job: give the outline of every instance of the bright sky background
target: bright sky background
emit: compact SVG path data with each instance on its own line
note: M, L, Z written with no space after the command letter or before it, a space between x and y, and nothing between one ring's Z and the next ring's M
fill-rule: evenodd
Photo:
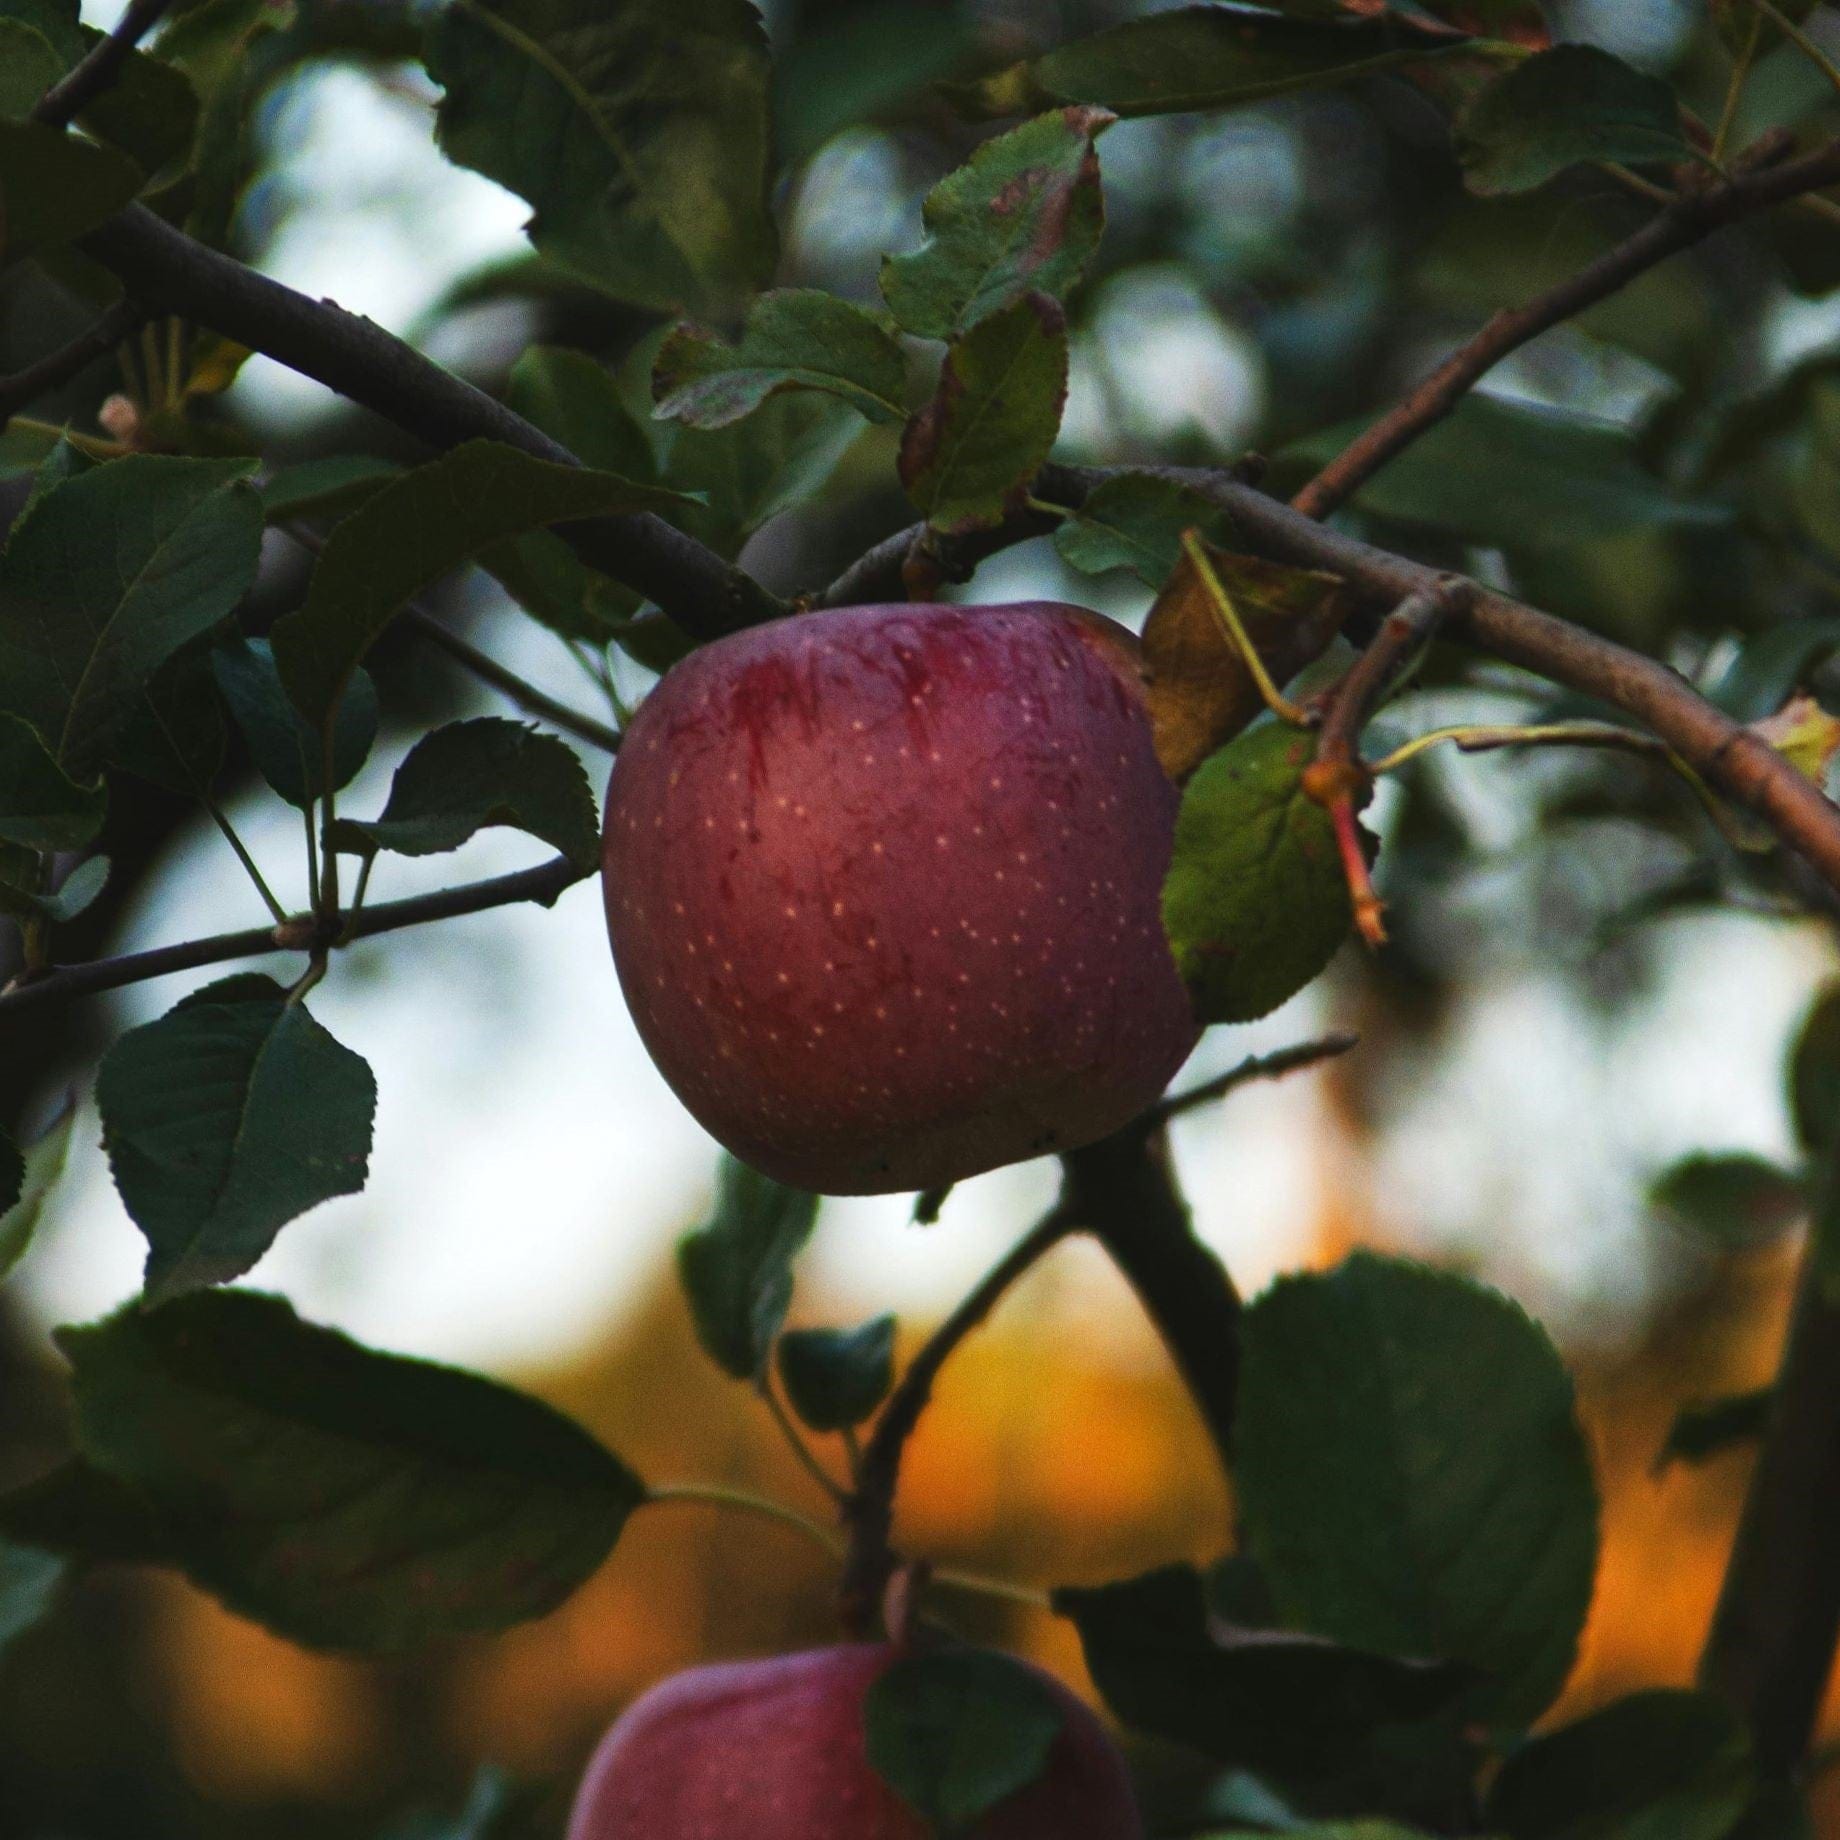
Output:
M652 1070L619 1000L594 884L581 885L552 910L515 908L376 941L340 957L312 1004L324 1024L373 1063L381 1094L369 1189L294 1223L251 1279L378 1345L502 1368L557 1357L601 1333L706 1200L716 1153ZM1403 1105L1368 1172L1340 1170L1314 1077L1247 1092L1178 1128L1177 1157L1202 1231L1248 1290L1303 1254L1326 1193L1351 1178L1371 1187L1376 1215L1408 1243L1444 1248L1487 1221L1481 1264L1564 1326L1587 1330L1628 1303L1642 1218L1636 1176L1690 1147L1787 1148L1776 1070L1783 1043L1826 960L1813 933L1724 919L1676 929L1681 945L1633 1030L1611 1038L1545 975L1504 977L1458 1017L1424 1088ZM272 116L292 213L267 266L283 280L406 332L453 277L519 246L524 204L439 158L417 98L334 69L298 85ZM1038 1163L962 1185L936 1229L911 1228L907 1198L828 1203L804 1281L844 1314L940 1311L1053 1194L1054 1166ZM1225 441L1258 385L1255 357L1184 289L1141 276L1116 284L1104 311L1133 389L1197 415ZM70 1175L18 1283L47 1321L91 1316L134 1292L144 1247L117 1200L87 1111ZM216 834L200 824L176 845L116 947L127 949L258 922L261 910ZM374 883L379 900L520 865L540 854L528 841L493 832L453 858L383 860ZM1264 1024L1212 1032L1187 1071L1190 1080L1323 1028L1319 997L1309 992ZM269 799L233 814L285 901L301 897L298 817ZM517 670L575 696L583 679L534 624L504 621L491 643ZM257 422L296 416L320 389L257 359L239 384L239 404ZM1102 1323L1118 1292L1095 1260L1077 1260L1055 1303ZM115 1027L159 1015L206 975L148 985L114 1000ZM1009 556L983 572L980 598L1018 598L1041 590L1027 557ZM351 811L380 809L395 760L384 753L341 802Z

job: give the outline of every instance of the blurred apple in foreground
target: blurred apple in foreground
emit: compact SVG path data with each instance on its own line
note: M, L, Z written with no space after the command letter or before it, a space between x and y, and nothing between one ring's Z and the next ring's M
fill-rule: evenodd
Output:
M873 1770L865 1749L863 1697L896 1657L889 1646L852 1645L751 1662L703 1667L678 1675L641 1697L611 1728L593 1758L576 1802L567 1840L928 1840L930 1828ZM1037 1676L1064 1718L1042 1774L957 1832L960 1840L1143 1840L1122 1757L1094 1715L1058 1683Z
M707 645L673 668L636 714L612 774L605 814L604 885L615 964L642 1038L668 1081L698 1121L744 1161L790 1184L837 1194L925 1188L1104 1136L1157 1097L1198 1033L1161 926L1160 889L1170 858L1178 793L1157 763L1129 632L1078 607L1030 602L1010 606L882 605L799 615Z

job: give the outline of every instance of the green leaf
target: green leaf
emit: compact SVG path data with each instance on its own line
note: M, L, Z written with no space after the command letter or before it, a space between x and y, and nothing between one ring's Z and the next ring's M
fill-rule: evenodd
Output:
M1344 82L1437 57L1457 47L1447 33L1428 29L1391 15L1364 21L1343 17L1306 20L1224 6L1195 5L1136 19L1067 44L952 94L973 113L998 115L1036 111L1056 102L1095 104L1129 117L1221 108L1302 89Z
M1640 72L1595 45L1563 44L1512 66L1476 96L1455 125L1455 144L1469 190L1487 196L1535 190L1574 165L1601 162L1636 164L1677 161L1689 156L1675 93L1666 82Z
M766 197L769 171L768 52L763 22L748 0L627 0L613 9L592 0L454 0L430 25L425 52L429 74L447 91L438 112L438 139L448 157L503 184L536 207L528 231L538 251L618 298L657 310L720 313L766 282L777 254Z
M1571 1382L1545 1334L1509 1300L1461 1277L1361 1253L1330 1273L1281 1281L1247 1309L1237 1438L1237 1495L1249 1542L1286 1620L1351 1645L1467 1662L1491 1677L1464 1699L1469 1717L1501 1724L1528 1723L1550 1704L1569 1672L1592 1593L1597 1547L1597 1501L1588 1452L1576 1418ZM1486 1375L1486 1384L1457 1384L1461 1375Z
M733 557L750 534L780 514L815 497L828 484L844 456L864 433L860 418L844 404L814 393L790 393L771 399L745 420L713 431L666 424L665 478L681 491L703 493L706 502L671 512L672 521L727 557Z
M42 251L81 238L133 200L142 183L141 169L124 154L35 123L0 120L0 210L5 233L0 243L0 267L15 264Z
M371 455L337 455L276 469L261 487L265 519L271 524L300 520L339 518L356 509L401 473L400 465Z
M166 662L111 736L106 752L107 764L183 795L200 796L212 786L223 764L228 738L226 719L208 651L195 645Z
M8 878L0 868L0 913L9 913L16 918L41 917L55 925L66 923L87 910L104 891L112 868L109 857L95 854L73 867L56 891L40 892L35 879Z
M533 346L524 351L509 373L507 405L559 441L587 465L650 485L658 480L657 460L648 431L632 414L617 382L602 364L583 353L568 348Z
M1740 1153L1690 1155L1670 1167L1650 1186L1650 1205L1715 1247L1728 1250L1759 1246L1776 1238L1808 1218L1809 1196L1802 1178L1759 1157Z
M1487 1795L1485 1827L1515 1840L1725 1840L1748 1806L1755 1786L1749 1743L1734 1711L1711 1693L1659 1688L1631 1695L1577 1722L1531 1741L1509 1757Z
M1756 6L1753 0L1709 0L1710 11L1723 41L1734 54L1742 54L1751 48L1769 49L1779 39L1779 29ZM1772 0L1776 10L1797 24L1807 20L1817 0Z
M1054 446L1067 388L1068 354L1064 317L1058 305L1045 294L1028 294L1016 304L984 320L949 347L933 400L909 422L901 444L899 473L911 499L937 530L956 532L997 524L1024 500L1029 482Z
M1328 813L1302 792L1302 774L1315 758L1314 736L1267 721L1246 731L1203 763L1184 791L1177 819L1174 855L1163 893L1163 919L1171 947L1201 1019L1208 1023L1249 1021L1279 1006L1323 970L1347 935L1351 922L1350 902Z
M1758 1441L1766 1430L1774 1408L1777 1389L1772 1385L1714 1399L1692 1402L1679 1409L1653 1467L1660 1473L1675 1462L1703 1463L1733 1447Z
M477 559L518 607L559 636L606 648L642 604L639 597L582 561L562 539L544 530L495 545Z
M1117 118L1104 109L1072 106L1048 112L982 144L967 162L931 190L922 209L927 241L911 254L884 259L881 289L897 321L911 333L948 339L1035 291L1060 300L1076 285L1097 249L1105 214L1094 138Z
M214 650L210 660L216 682L264 780L282 799L301 810L323 795L324 748L319 735L306 724L286 694L268 639L245 640L239 636ZM369 674L359 668L345 686L332 727L332 766L335 791L343 788L364 765L376 737L379 719L378 696Z
M147 684L164 661L226 619L253 583L259 557L262 509L246 478L254 462L134 455L63 480L43 493L17 523L0 565L0 705L34 725L65 772L81 780L103 763L113 734L143 702Z
M1471 393L1452 414L1366 482L1354 502L1363 510L1403 524L1453 534L1469 545L1500 547L1511 554L1544 553L1565 545L1627 538L1632 530L1718 529L1732 521L1729 506L1683 496L1644 464L1628 428L1577 412ZM1321 431L1283 451L1284 471L1301 474L1333 458L1364 424Z
M1832 1144L1840 1123L1840 983L1831 983L1820 993L1803 1023L1790 1052L1787 1073L1789 1107L1801 1142L1812 1150L1824 1150Z
M382 817L371 821L340 820L334 835L338 847L361 855L383 850L414 856L455 850L480 830L495 825L517 828L550 844L586 875L599 864L599 824L593 794L578 756L560 740L514 720L481 718L447 725L420 740L397 770Z
M80 786L57 764L34 729L17 716L0 714L0 840L34 851L77 850L92 840L100 829L106 812L107 798L103 785Z
M271 636L275 661L294 706L314 730L321 729L365 654L405 601L496 542L545 526L595 516L658 509L674 502L669 493L613 475L539 460L496 442L468 442L387 484L333 530L318 560L303 607L277 621Z
M869 1688L862 1707L866 1753L873 1768L934 1831L957 1834L1042 1777L1066 1719L1045 1681L1023 1663L987 1650L942 1650L907 1654L897 1659Z
M225 245L239 201L253 174L249 129L251 116L266 79L265 61L257 52L264 40L294 24L294 0L198 0L171 19L159 39L160 56L183 72L199 101L198 123L184 187L174 200L189 233L216 248Z
M710 1221L681 1240L678 1249L679 1274L688 1299L698 1339L711 1358L735 1379L754 1380L762 1374L789 1307L793 1287L792 1262L809 1238L818 1210L818 1197L780 1185L725 1154L719 1171L716 1204Z
M1152 587L1161 587L1181 560L1181 539L1186 530L1197 529L1211 542L1229 542L1232 537L1232 521L1223 510L1194 489L1173 480L1148 474L1121 473L1108 478L1055 530L1054 545L1063 562L1082 572L1095 575L1126 568Z
M51 1553L0 1541L0 1656L12 1642L51 1611L67 1569L62 1559ZM4 55L4 43L0 41L0 55Z
M191 1295L156 1309L131 1307L98 1324L58 1332L70 1363L80 1451L91 1464L153 1505L187 1575L233 1609L308 1647L377 1653L401 1650L434 1638L505 1628L554 1609L601 1563L645 1491L634 1475L576 1425L539 1401L471 1373L371 1351L330 1330L303 1322L282 1299L235 1291Z
M1101 1587L1056 1590L1053 1607L1076 1624L1089 1672L1108 1706L1129 1727L1191 1747L1219 1764L1243 1767L1317 1800L1373 1793L1375 1766L1384 1766L1390 1737L1443 1712L1472 1680L1467 1671L1339 1646L1321 1639L1233 1623L1211 1610L1203 1579L1192 1566L1174 1565Z
M785 289L762 294L750 306L739 341L731 345L701 326L679 325L661 345L652 376L657 418L682 420L700 428L718 428L749 415L770 396L787 390L816 390L841 398L872 422L896 421L904 415L906 360L899 344L874 317L845 300L816 289Z
M1840 648L1840 619L1829 617L1795 620L1745 638L1703 694L1734 719L1749 723L1763 719L1782 709L1813 670Z
M195 142L201 112L198 95L184 71L164 59L136 49L120 64L115 78L78 117L84 131L126 152L149 175L157 179L169 168L179 168L188 160ZM87 25L82 33L86 54L106 35Z
M325 1200L361 1191L367 1174L377 1087L368 1067L268 978L246 974L221 981L189 996L167 1015L121 1036L103 1059L96 1088L108 1153L123 1202L148 1241L146 1293L155 1299L240 1276L260 1259L284 1225Z
M788 1399L801 1420L816 1431L836 1431L862 1424L873 1415L892 1388L896 1318L885 1314L850 1330L818 1329L790 1331L780 1337L777 1347L778 1368Z
M29 1251L47 1200L65 1170L76 1115L74 1104L67 1104L58 1118L24 1155L0 1135L0 1164L10 1157L15 1164L10 1198L7 1170L0 1168L0 1280L7 1278Z
M42 31L21 20L0 15L0 120L20 120L28 116L42 94L65 73L66 65Z
M59 60L60 74L82 58L87 48L86 34L80 23L80 8L76 0L0 0L0 18L10 19L29 26L41 34L53 48Z
M83 1563L177 1564L174 1536L158 1506L136 1488L74 1457L27 1485L0 1498L0 1535L24 1545Z

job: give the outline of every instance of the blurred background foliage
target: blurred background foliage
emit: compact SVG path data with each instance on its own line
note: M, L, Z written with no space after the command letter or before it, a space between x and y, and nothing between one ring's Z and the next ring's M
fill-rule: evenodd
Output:
M1185 1121L1177 1149L1203 1228L1244 1282L1375 1242L1453 1257L1516 1293L1551 1324L1576 1366L1608 1496L1603 1583L1564 1717L1640 1685L1689 1680L1734 1518L1748 1452L1693 1421L1709 1456L1659 1461L1682 1407L1755 1389L1772 1372L1793 1263L1794 1209L1758 1221L1756 1185L1650 1184L1690 1151L1790 1154L1781 1065L1790 1032L1836 963L1831 929L1799 908L1793 867L1732 848L1673 780L1628 758L1428 758L1393 784L1380 808L1395 943L1377 958L1349 949L1324 983L1258 1029L1217 1031L1219 1063L1330 1024L1358 1029L1363 1051L1306 1081ZM386 1343L481 1359L576 1413L650 1476L717 1476L796 1496L803 1487L745 1396L698 1357L669 1275L669 1243L702 1206L712 1157L644 1067L614 999L591 895L556 914L482 918L458 945L430 940L352 954L343 1034L391 1038L408 1097L384 1117L373 1193L316 1214L295 1261L257 1272ZM821 1639L831 1629L826 1573L796 1541L678 1507L641 1518L606 1571L547 1622L401 1665L343 1663L293 1651L165 1577L93 1577L0 1660L0 1836L84 1840L462 1833L469 1795L508 1832L553 1830L557 1793L611 1713L644 1684L692 1659ZM1377 479L1348 516L1388 546L1457 563L1680 666L1746 719L1771 713L1797 684L1840 695L1840 227L1792 209L1714 240L1513 358L1448 423ZM1256 449L1288 485L1494 309L1523 300L1631 230L1653 206L1590 170L1515 201L1464 192L1438 95L1390 76L1208 114L1120 122L1101 143L1109 225L1091 279L1070 304L1074 377L1060 453L1076 461L1226 463ZM641 402L662 319L603 298L526 251L519 202L439 161L416 18L390 0L297 0L222 78L227 131L245 137L224 236L249 261L376 316L496 393L533 342L591 353ZM936 1556L1035 1581L1095 1579L1214 1549L1224 1508L1206 1443L1115 1278L1075 1252L1033 1280L946 1379L902 1491L906 1539ZM1115 0L782 0L765 8L776 52L782 285L818 285L872 304L880 256L918 240L920 198L980 137L937 90L1149 8ZM894 436L818 399L788 398L723 436L652 426L753 509L703 533L783 592L812 586L911 515L895 487ZM129 1294L134 1250L84 1116L43 1264L0 1292L0 1482L28 1475L57 1444L45 1324ZM973 1184L925 1244L889 1210L839 1209L800 1308L809 1321L901 1303L923 1318L1030 1212L1040 1173ZM68 957L215 928L226 880L188 807L143 787L111 811L112 887L63 943ZM226 447L256 441L275 467L356 451L409 459L403 436L258 360L204 416ZM1546 22L1668 76L1703 116L1716 116L1731 66L1701 0L1552 0ZM134 998L14 1021L0 1050L0 1118L42 1121L112 1033L151 1011ZM390 740L477 706L474 689L403 632L374 654ZM1557 706L1508 671L1428 679L1388 719L1407 729ZM1760 63L1740 129L1840 130L1832 90L1785 44ZM577 693L582 656L473 584L449 595L474 637ZM1072 575L1038 542L988 563L965 596L1064 595L1135 618L1147 595ZM17 268L0 279L0 373L53 346L82 323L59 289ZM1046 1617L974 1608L960 1620L1079 1675L1072 1634ZM622 1146L656 1134L672 1153L620 1162L568 1096L600 1032L618 1073L586 1088ZM515 1169L472 1200L426 1183L470 1145ZM46 412L90 431L123 378L93 373ZM256 623L298 599L305 559L274 546ZM1201 1791L1176 1758L1145 1757L1171 1808ZM581 986L586 1024L565 1043L545 1021ZM610 668L628 697L647 679L624 657ZM1833 50L1840 20L1822 8L1810 27Z

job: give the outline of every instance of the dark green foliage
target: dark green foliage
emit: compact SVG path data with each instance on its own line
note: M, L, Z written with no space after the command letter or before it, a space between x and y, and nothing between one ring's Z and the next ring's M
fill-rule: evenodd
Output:
M927 1823L944 1834L961 1831L1042 1776L1065 1718L1042 1679L1007 1656L983 1651L942 1650L910 1654L896 1661L868 1690L863 1711L867 1754L873 1767Z
M818 1197L783 1186L725 1155L720 1168L715 1209L709 1221L679 1243L678 1264L698 1338L709 1356L736 1379L753 1380L762 1376L791 1301L793 1261L809 1237L817 1215Z
M778 1370L789 1401L801 1419L815 1430L834 1431L856 1426L873 1416L892 1386L896 1318L886 1314L850 1330L815 1329L786 1332L777 1344Z
M1389 1653L1464 1662L1486 1675L1463 1699L1468 1717L1508 1726L1528 1723L1552 1701L1570 1670L1591 1597L1597 1553L1597 1499L1588 1452L1575 1415L1571 1383L1549 1340L1512 1302L1464 1278L1360 1253L1329 1274L1282 1280L1247 1310L1236 1478L1247 1538L1287 1622L1320 1635Z
M65 1478L62 1516L33 1496L0 1503L0 1525L81 1557L120 1558L162 1546L190 1577L242 1613L307 1646L370 1652L400 1650L438 1637L502 1628L554 1608L603 1560L644 1491L633 1475L580 1429L540 1402L472 1374L374 1352L299 1319L281 1300L244 1292L208 1292L59 1333L72 1367L80 1454L107 1482Z
M1047 457L1058 430L1067 387L1068 356L1063 313L1049 296L1029 293L1009 307L979 322L949 348L933 400L909 422L901 447L900 470L909 495L934 527L950 533L995 524L1022 503L1030 479Z
M1210 1022L1251 1020L1277 1007L1323 969L1350 930L1350 906L1328 813L1301 790L1301 776L1316 754L1314 737L1273 721L1253 726L1210 758L1188 782L1178 819L1175 854L1163 894L1164 926L1201 1018Z
M499 824L528 832L567 856L582 874L590 873L599 861L600 837L594 797L579 759L563 741L503 718L481 718L448 725L423 738L397 770L382 816L370 821L341 819L333 834L338 846L364 855L383 850L414 856L454 850L483 828Z
M439 115L439 141L448 155L511 188L534 206L529 232L539 251L618 298L669 311L721 312L769 277L776 241L766 206L768 61L762 21L747 0L630 0L614 9L584 0L456 0L430 26L426 55L430 75L447 90Z
M266 978L244 974L221 981L187 998L167 1016L124 1035L105 1056L96 1085L106 1147L123 1200L149 1242L146 1279L148 1295L159 1297L241 1276L261 1257L283 1225L324 1200L361 1190L367 1173L377 1089L365 1061L335 1041L286 991Z

